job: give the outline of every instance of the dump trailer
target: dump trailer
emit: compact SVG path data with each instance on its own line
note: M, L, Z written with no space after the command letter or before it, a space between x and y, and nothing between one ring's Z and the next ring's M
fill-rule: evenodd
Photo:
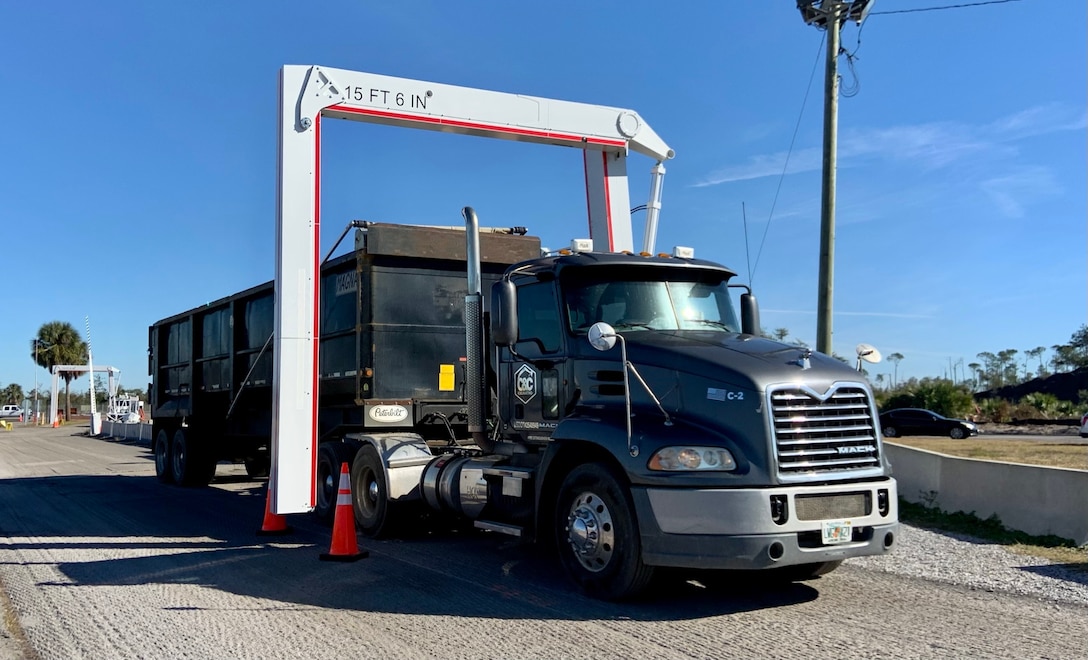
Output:
M898 527L896 486L884 453L873 395L860 373L830 356L760 337L757 305L750 291L740 294L740 313L733 303L734 271L681 250L659 255L593 252L589 241L574 241L569 249L541 256L539 241L518 229L481 231L472 209L465 208L465 229L369 224L357 231L355 251L324 264L321 272L316 515L333 515L340 464L349 463L355 516L361 532L376 538L419 523L421 511L471 521L476 528L555 545L561 563L574 582L593 596L616 600L645 588L656 568L760 571L768 579L808 579L835 569L845 558L888 552ZM219 460L244 460L253 477L267 473L271 419L273 294L271 282L156 323L150 329L154 447L158 478L185 485L208 484Z

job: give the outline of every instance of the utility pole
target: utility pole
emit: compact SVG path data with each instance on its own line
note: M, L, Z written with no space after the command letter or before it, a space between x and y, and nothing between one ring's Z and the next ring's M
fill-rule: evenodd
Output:
M39 340L36 336L32 341L33 349L34 375L34 425L39 424L38 393L38 354ZM27 415L29 418L29 410Z
M839 80L837 60L840 48L840 29L845 20L854 20L860 24L867 15L874 0L797 0L798 7L806 23L827 29L827 49L825 73L825 100L824 109L820 247L819 258L817 319L817 351L827 354L832 354L832 322L835 230L835 208Z
M825 91L823 141L823 156L821 186L821 219L818 288L817 331L817 351L830 355L832 351L832 327L835 221L835 203L837 156L837 134L839 81L837 60L840 46L840 4L836 2L824 2L829 5L827 21L827 50L825 74Z

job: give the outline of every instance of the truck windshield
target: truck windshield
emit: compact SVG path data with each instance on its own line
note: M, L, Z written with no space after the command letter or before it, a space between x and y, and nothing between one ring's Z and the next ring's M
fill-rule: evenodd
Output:
M592 324L601 320L619 330L641 329L656 330L714 330L732 333L739 332L739 325L725 282L609 280L588 282L569 282L564 285L564 303L570 329L575 333L585 333Z

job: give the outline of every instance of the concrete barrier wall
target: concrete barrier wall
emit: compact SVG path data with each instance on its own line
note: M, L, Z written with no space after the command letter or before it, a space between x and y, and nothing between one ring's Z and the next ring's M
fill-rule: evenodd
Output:
M1054 535L1072 540L1080 546L1088 542L1088 471L1017 464L955 457L885 442L885 447L897 481L899 495L908 501L935 506L947 512L964 511L985 519L995 514L1006 527L1034 535Z
M100 436L110 438L117 438L142 442L150 444L151 438L152 426L150 422L130 424L108 421L103 421Z

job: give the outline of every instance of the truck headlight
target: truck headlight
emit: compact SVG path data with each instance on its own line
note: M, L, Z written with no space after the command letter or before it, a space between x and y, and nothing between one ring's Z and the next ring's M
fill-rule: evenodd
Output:
M649 469L659 471L730 471L736 468L736 463L731 453L724 448L712 447L682 446L674 446L660 449L652 455L648 463Z

